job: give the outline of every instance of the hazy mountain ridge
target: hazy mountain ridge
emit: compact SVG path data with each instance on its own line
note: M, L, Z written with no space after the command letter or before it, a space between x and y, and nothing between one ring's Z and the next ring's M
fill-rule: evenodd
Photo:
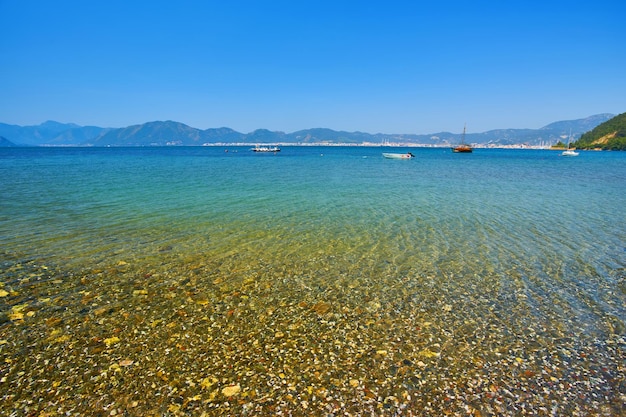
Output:
M0 123L0 136L2 136L15 145L27 145L36 146L47 145L51 146L58 145L81 145L97 136L105 129L100 127L88 126L81 126L71 123L61 123L53 121L47 121L41 124L33 126L23 126Z
M0 147L15 147L16 145L4 137L2 136L0 136Z
M265 143L298 144L375 144L394 143L419 145L446 146L461 142L462 133L443 132L428 134L394 134L336 131L325 128L312 128L289 133L261 129L245 134L226 127L202 130L174 121L154 121L122 128L105 128L93 126L81 126L71 123L66 124L50 121L34 126L20 126L0 123L0 134L9 142L16 145L39 146L198 146L206 144ZM521 144L532 146L553 144L571 134L574 139L615 116L611 114L600 114L581 119L555 122L538 129L500 129L466 135L465 141L478 145L500 146Z
M112 129L101 134L90 143L85 143L96 146L154 146L177 145L203 145L201 130L190 127L181 123L170 121L161 122L155 121L119 129Z

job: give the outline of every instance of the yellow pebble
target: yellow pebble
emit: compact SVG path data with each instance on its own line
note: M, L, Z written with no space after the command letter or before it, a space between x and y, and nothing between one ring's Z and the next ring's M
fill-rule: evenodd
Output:
M240 392L241 388L239 384L235 384L237 385L231 385L223 388L222 390L222 394L227 397L230 397L236 395Z
M115 336L113 337L104 339L104 343L108 346L110 346L119 342L121 340L117 337Z

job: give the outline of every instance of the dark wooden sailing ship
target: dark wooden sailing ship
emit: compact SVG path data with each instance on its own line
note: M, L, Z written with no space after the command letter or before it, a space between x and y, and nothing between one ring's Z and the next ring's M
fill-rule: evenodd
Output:
M464 126L464 127L461 144L452 148L453 152L458 153L469 153L473 152L473 149L469 144L465 143L466 126Z

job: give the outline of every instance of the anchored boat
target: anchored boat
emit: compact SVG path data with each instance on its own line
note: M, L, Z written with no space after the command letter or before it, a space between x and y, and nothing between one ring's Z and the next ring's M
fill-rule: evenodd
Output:
M386 158L391 159L410 159L416 157L410 152L406 152L408 153L385 153L381 154Z
M579 154L579 152L577 152L576 153L575 148L570 148L571 136L571 129L570 132L568 139L567 149L564 151L563 151L561 155L564 156L578 156Z
M262 146L256 145L255 147L251 149L254 152L280 152L281 149L277 146L271 146L273 147L267 146Z
M469 153L473 152L473 148L468 144L465 143L466 126L464 126L463 134L461 144L457 146L452 148L453 152L458 153Z

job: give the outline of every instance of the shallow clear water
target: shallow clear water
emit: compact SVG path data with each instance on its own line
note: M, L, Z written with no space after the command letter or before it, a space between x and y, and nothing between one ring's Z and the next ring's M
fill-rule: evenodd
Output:
M103 413L166 414L210 412L216 414L386 414L423 415L446 412L457 414L617 415L625 410L626 234L626 154L614 152L582 152L578 158L563 158L557 152L532 150L477 150L471 155L455 154L446 149L415 149L415 160L382 159L383 148L347 147L285 147L280 154L256 154L245 148L194 148L0 148L0 280L0 346L4 411L19 412L49 409L71 414L96 409Z

